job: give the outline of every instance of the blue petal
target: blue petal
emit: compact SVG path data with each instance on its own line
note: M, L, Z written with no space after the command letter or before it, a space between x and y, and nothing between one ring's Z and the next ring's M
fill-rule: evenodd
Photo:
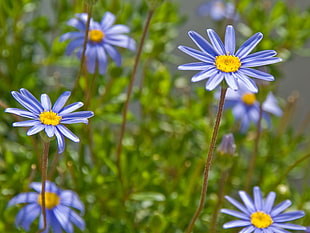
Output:
M61 225L58 221L56 217L53 213L51 213L50 218L51 224L52 222L51 226L53 231L51 232L56 233L63 233L63 231Z
M101 23L101 26L103 30L104 31L111 27L115 21L115 16L111 13L110 12L106 12L103 16L100 25Z
M16 108L7 108L6 107L5 112L14 114L19 116L28 118L32 119L36 119L37 117L37 115L35 113L20 109Z
M264 201L264 211L265 213L270 214L270 212L272 209L276 196L275 192L270 192L267 196L265 200Z
M51 125L46 125L45 127L45 131L48 137L50 138L54 136L55 132L55 126Z
M226 52L230 54L230 55L234 55L235 51L235 43L236 45L235 38L235 32L233 26L229 25L226 27L225 40L225 48Z
M60 43L61 42L65 40L70 39L82 38L84 39L84 37L85 33L83 32L70 32L63 34L59 39Z
M84 230L85 226L85 223L83 219L73 211L70 211L70 221L77 226L80 230Z
M286 200L282 202L273 208L270 214L272 218L273 217L274 217L279 214L290 206L291 206L292 202L290 200Z
M45 188L46 192L50 192L57 193L59 192L59 190L55 184L54 183L47 180L45 183ZM29 187L33 189L39 193L41 193L42 187L42 183L40 182L33 182L31 183L30 183Z
M244 75L240 72L238 72L234 74L238 77L239 86L242 82L242 86L243 84L248 90L249 91L253 93L257 93L258 91L258 89L256 83L251 79Z
M9 207L13 205L24 203L29 203L34 202L36 203L38 199L38 194L34 192L26 192L28 193L23 193L19 194L11 199L8 204L7 206Z
M208 41L199 34L194 31L189 31L188 34L195 43L202 51L206 53L206 57L207 56L211 59L209 60L214 60L214 57L218 56L219 54L211 45Z
M237 82L237 79L232 75L228 73L224 73L226 83L227 83L230 88L234 90L238 90L238 86L239 86Z
M250 221L240 220L233 220L235 221L231 221L224 224L223 227L224 229L238 227L242 227L251 225L251 222Z
M213 46L219 55L225 55L226 53L225 47L224 46L221 40L217 34L213 29L207 29L207 33Z
M286 223L273 223L272 226L276 227L283 228L291 230L296 230L305 231L306 229L306 227L294 224Z
M241 61L242 63L242 67L246 68L247 67L254 67L267 65L277 63L282 61L282 59L277 57L273 57L271 58L258 58L254 60L246 61Z
M30 136L35 134L41 131L45 128L45 124L44 126L41 122L40 124L37 124L35 125L27 131L27 135Z
M272 50L265 50L261 51L250 54L243 59L241 60L245 62L257 59L258 58L269 58L274 56L277 55L276 51Z
M69 190L65 190L61 192L60 196L61 204L70 207L72 207L79 210L83 213L84 213L84 206L82 202L80 200L78 196L75 192Z
M51 102L49 96L46 94L42 94L41 97L41 102L44 109L44 110L49 111L51 110Z
M262 106L263 111L271 113L277 116L281 116L282 115L282 111L280 107L278 106L276 98L275 98L271 92L270 92L267 97Z
M224 79L224 75L221 73L219 73L214 76L209 78L207 82L205 88L207 89L205 90L211 91L217 87L223 80Z
M263 72L263 71L253 69L249 68L242 68L238 70L240 71L239 72L251 77L260 79L268 81L274 81L274 77L271 74Z
M62 134L57 130L55 130L55 135L57 139L58 147L58 154L60 154L64 152L65 144L65 140L63 134Z
M221 213L227 214L235 217L240 218L244 220L249 220L250 218L249 216L243 213L233 210L225 209L221 209Z
M67 56L72 54L72 53L75 49L79 47L83 47L84 39L85 38L78 38L76 39L75 39L69 42L66 49L65 53Z
M74 27L79 30L81 31L85 31L86 29L86 21L83 21L79 19L74 18L72 19L71 19L67 21L67 25Z
M178 50L179 49L185 53L197 59L213 65L215 61L215 58L213 58L211 59L208 55L208 54L202 52L191 48L190 47L182 46L178 46Z
M226 201L227 200L233 205L244 213L249 215L250 213L242 204L233 198L228 196L225 196Z
M104 74L106 71L108 61L104 48L101 46L97 46L97 53L99 73L102 74ZM119 62L121 62L120 55L119 56L117 59L116 57L114 58L119 60L116 60L116 62L118 66L120 65ZM116 54L112 54L113 57Z
M40 206L38 204L35 203L27 205L20 210L16 217L15 223L17 226L21 226L27 231L31 230L30 229L30 226L34 220L39 214L41 210Z
M69 91L67 91L63 93L57 100L54 105L52 109L53 112L58 113L63 107L67 101L70 96L71 92Z
M197 73L193 76L192 75L191 81L193 82L197 82L207 78L211 77L215 75L220 72L213 66L211 66L207 69Z
M263 209L263 199L262 194L260 188L256 186L256 187L253 188L254 200L254 204L257 212L258 211L262 211Z
M101 47L101 51L98 50L97 52L99 60L99 61L102 60L106 63L107 63L107 60L104 50L106 50L109 55L115 62L117 66L120 66L122 62L122 59L120 53L112 46L108 44L104 44L104 48L105 49L102 48ZM103 54L103 56L101 57L99 57L99 52Z
M205 70L211 67L214 67L214 65L211 65L204 62L196 62L192 63L189 63L181 65L178 66L178 69L181 70Z
M76 142L76 143L80 141L78 137L69 130L69 129L62 125L57 125L57 128L61 134L68 138L74 142Z
M52 213L53 215L52 211L51 211L48 209L46 209L46 226L47 224L46 230L41 233L48 233L50 232L51 224L52 226L51 217ZM42 212L40 215L39 225L39 229L43 229L44 225L43 216Z
M73 227L71 223L69 222L70 212L71 211L70 208L61 205L57 205L53 210L53 212L57 220L65 231L68 233L73 233Z
M273 225L272 225L268 227L268 230L272 231L270 232L273 233L290 233L290 232L283 229L277 227L273 227Z
M35 106L40 112L44 110L40 103L27 89L23 88L21 88L20 91L23 96L28 99L31 100L31 104L34 105L35 105Z
M36 114L40 114L41 111L36 106L31 99L27 98L26 98L22 95L19 93L15 91L12 91L11 93L12 95L20 104L31 112L35 113Z
M274 222L283 222L295 220L300 218L304 217L305 213L302 211L294 211L286 213L285 213L277 215L278 216L273 217Z
M244 202L245 206L249 211L253 213L254 211L255 213L255 209L253 201L249 195L245 192L243 191L239 191L239 195L243 202Z
M263 38L263 34L259 32L255 34L242 44L240 48L238 50L235 55L241 59L247 56L256 46L262 39Z
M96 65L96 59L97 61L96 56L97 56L96 47L94 46L88 46L86 51L85 54L87 58L87 67L88 71L92 74L95 73Z
M136 44L134 40L128 36L126 35L117 34L116 36L115 34L112 36L107 36L104 40L104 42L110 44L120 47L127 48L133 51L135 50L136 46Z
M58 114L58 115L63 117L67 114L72 112L80 108L84 105L82 102L76 102L74 103L69 105L63 108Z
M249 226L245 228L244 228L238 233L250 233L254 231L255 229L255 227L251 225L252 226Z
M74 118L89 118L95 115L94 114L92 111L80 111L78 112L69 113L63 116L63 119Z
M115 25L104 31L105 34L114 34L129 33L130 31L129 27L126 27L128 26L117 24L119 25Z

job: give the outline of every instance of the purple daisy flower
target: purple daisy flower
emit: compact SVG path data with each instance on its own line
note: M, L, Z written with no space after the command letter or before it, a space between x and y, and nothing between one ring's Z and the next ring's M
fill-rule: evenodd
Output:
M237 91L240 83L243 83L250 92L258 92L258 89L255 83L250 77L269 81L273 81L274 77L271 75L262 71L250 68L276 63L281 61L281 58L275 57L276 53L274 50L265 50L250 54L250 53L263 38L263 34L259 32L255 34L242 44L240 48L235 52L235 31L233 26L229 25L226 27L225 44L223 44L216 32L211 29L207 29L207 33L210 39L211 44L200 35L193 31L189 31L189 35L201 51L189 47L183 46L178 47L180 50L201 61L199 62L189 63L178 66L178 70L201 70L191 78L191 82L195 82L207 79L206 88L208 90L214 90L224 79L229 87Z
M46 189L45 196L45 200L47 223L47 229L42 233L47 233L51 230L56 233L62 233L64 231L68 233L74 233L74 228L72 223L82 230L86 227L84 221L72 208L74 208L84 213L84 206L75 192L68 190L61 190L53 183L47 180L45 184ZM29 186L37 192L32 192L22 193L14 197L9 201L8 206L19 204L26 204L18 213L15 220L16 227L21 227L27 231L30 231L30 226L35 219L40 215L39 227L42 229L44 224L43 219L42 208L41 183L37 182L32 182Z
M106 72L108 61L107 54L114 60L118 67L121 65L122 59L120 53L113 46L117 46L130 49L131 50L135 50L135 41L127 35L122 34L127 33L131 30L127 26L119 24L117 25L112 25L115 21L115 17L111 12L106 12L103 16L101 22L97 22L92 19L90 21L87 44L85 53L88 71L94 73L97 65L100 74L104 74ZM71 40L66 49L66 55L70 55L77 48L77 56L81 58L88 15L87 13L82 13L80 14L76 14L76 18L70 19L67 24L79 30L79 31L65 33L60 37L60 41Z
M276 196L275 192L270 192L265 199L263 199L261 191L259 187L254 187L253 190L254 198L254 202L252 199L245 191L239 191L239 195L244 204L244 205L239 202L231 197L225 195L225 198L241 212L234 210L225 209L221 209L221 212L242 219L228 222L223 225L223 229L239 227L245 227L239 233L249 233L253 232L258 233L285 233L289 232L283 229L296 230L306 230L306 227L284 222L295 220L300 218L305 215L303 211L294 211L283 213L281 213L293 203L289 200L284 201L274 207L273 207Z
M88 118L92 117L94 113L90 111L86 111L72 112L83 106L83 102L77 102L64 107L66 102L70 96L71 92L67 91L65 92L58 98L53 107L49 97L46 93L41 95L41 103L27 90L21 87L20 92L12 91L12 95L26 110L15 108L9 108L5 109L5 112L15 114L22 117L30 118L31 120L12 123L14 127L32 127L27 132L28 136L36 134L44 129L48 137L56 136L58 143L58 153L63 153L65 146L64 136L75 142L79 142L79 138L74 134L65 126L62 124L88 123Z
M259 120L260 110L260 103L256 99L256 97L254 93L248 91L245 86L241 84L239 90L235 91L230 88L228 88L225 99L225 106L224 104L225 109L230 108L232 109L232 112L236 120L239 120L241 123L241 132L245 132L249 127L251 123L257 124ZM277 100L271 92L270 92L265 100L262 105L262 118L267 124L269 128L271 125L270 114L278 116L282 116L282 111L278 104Z

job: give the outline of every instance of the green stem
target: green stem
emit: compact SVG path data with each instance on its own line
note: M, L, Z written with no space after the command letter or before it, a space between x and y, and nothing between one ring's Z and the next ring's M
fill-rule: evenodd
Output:
M43 220L44 224L42 229L37 232L40 233L41 233L45 231L47 226L46 213L46 209L45 190L45 185L47 178L47 173L48 159L48 155L50 142L48 141L49 142L44 142L43 156L42 161L42 177L41 192L40 196L41 198L42 208Z
M227 89L226 87L222 87L221 92L218 109L214 126L213 131L212 137L210 145L206 162L204 170L203 181L200 199L199 204L186 230L186 233L188 233L192 232L192 230L196 221L200 214L204 206L206 195L208 184L209 173L211 166L214 152L215 148L216 141L222 114L224 105L225 97Z
M262 104L260 104L259 113L259 118L257 123L256 136L254 143L254 149L251 157L250 164L246 178L246 182L245 189L248 193L252 179L257 156L258 152L259 143L261 134L261 125L263 109L262 108Z
M122 182L121 160L122 148L122 144L124 136L127 120L127 114L131 95L135 78L137 71L137 69L142 51L142 50L149 27L154 11L155 10L149 10L148 15L145 26L144 27L143 32L138 49L135 59L134 64L133 70L130 78L130 82L128 87L126 99L122 114L122 122L119 140L118 142L116 154L116 163L119 175L121 182Z

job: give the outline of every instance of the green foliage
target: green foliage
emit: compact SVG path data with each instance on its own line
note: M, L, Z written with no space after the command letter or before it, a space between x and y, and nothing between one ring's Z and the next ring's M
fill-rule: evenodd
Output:
M205 91L202 84L190 84L189 73L175 71L181 59L177 56L175 39L180 36L180 28L185 21L184 16L180 15L178 1L122 1L118 0L98 1L93 5L93 18L98 22L106 10L116 15L116 23L128 25L131 29L130 34L139 45L147 16L150 8L154 13L140 59L129 110L121 157L122 179L118 170L116 156L124 104L136 53L119 48L123 59L121 68L110 62L106 75L84 73L76 84L80 63L75 56L65 57L66 42L59 42L60 35L73 29L65 24L76 13L84 12L86 8L85 2L93 4L94 1L50 1L24 0L19 1L3 1L0 5L0 91L1 95L0 104L2 110L7 107L20 107L12 97L10 91L26 88L38 98L43 93L48 93L53 102L65 90L74 90L69 102L85 102L84 110L92 110L95 114L88 125L73 125L69 128L78 135L81 141L78 145L68 140L64 155L57 155L56 142L52 140L49 157L49 173L51 180L63 189L71 189L77 193L85 205L86 233L117 233L121 232L134 233L184 232L197 206L201 190L202 174L209 145L217 103L214 93ZM272 190L278 193L277 202L290 198L294 203L293 208L305 210L307 216L296 223L307 224L310 219L308 158L302 159L309 151L309 133L291 126L292 102L281 101L284 113L281 119L272 118L272 128L262 130L259 145L252 186L259 185L265 193ZM26 136L26 129L11 127L12 122L21 120L1 111L0 134L0 212L2 217L0 221L0 232L26 232L15 228L14 219L21 206L6 208L8 201L17 194L29 191L28 184L32 181L41 181L40 163L43 147L39 136ZM240 18L236 25L242 39L258 31L264 32L264 39L258 49L276 49L280 56L288 60L294 53L303 51L307 55L305 45L310 35L310 11L290 7L285 1L279 0L267 6L265 1L240 0L237 8ZM227 133L234 133L237 151L233 158L224 158L216 153L210 176L206 205L196 224L195 232L208 232L211 224L211 217L219 201L218 192L223 171L229 168L229 173L224 190L226 195L236 196L238 190L244 189L251 156L253 152L257 130L253 124L247 134L242 134L230 111L224 111L218 139ZM222 224L231 219L220 214L216 226L217 231L222 231ZM277 77L275 83L279 82L281 65L273 67L270 72ZM31 232L36 232L38 225L36 220L31 227ZM306 130L308 121L300 127ZM275 85L260 88L274 89Z

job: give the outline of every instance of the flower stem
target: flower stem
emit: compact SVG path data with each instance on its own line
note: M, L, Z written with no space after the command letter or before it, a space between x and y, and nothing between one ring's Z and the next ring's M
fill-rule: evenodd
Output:
M216 116L215 124L214 125L212 137L209 149L205 166L203 176L203 181L200 199L199 204L186 230L186 233L188 233L192 232L192 230L196 221L200 214L204 206L206 195L208 184L209 171L210 171L212 161L215 148L216 141L222 114L224 105L225 97L227 89L226 87L222 87L221 92L218 108L218 110Z
M90 21L92 16L92 4L87 4L87 14L88 16L86 24L85 33L84 37L83 48L81 58L80 66L79 70L78 75L73 88L72 93L77 89L79 82L83 69L83 68L85 61L85 54L87 45L89 30Z
M260 104L259 113L259 117L256 128L256 137L254 143L254 149L251 157L250 164L246 178L246 180L245 191L249 192L250 185L252 180L256 159L258 153L258 149L261 133L261 125L263 109L262 108L262 104Z
M42 229L37 232L40 233L45 231L47 226L46 215L45 189L45 185L47 178L47 174L48 156L50 142L48 141L49 142L44 142L43 157L41 162L42 166L42 171L41 169L42 175L41 195L42 211L43 216L43 220L44 224Z
M119 175L121 182L122 182L121 160L122 148L122 144L124 136L127 120L127 115L130 99L131 94L132 92L134 81L137 71L137 69L142 51L142 50L149 27L154 11L155 10L149 10L145 26L144 27L143 32L135 59L132 73L131 74L130 81L127 92L126 99L122 114L122 122L119 140L118 142L116 154L116 163Z

